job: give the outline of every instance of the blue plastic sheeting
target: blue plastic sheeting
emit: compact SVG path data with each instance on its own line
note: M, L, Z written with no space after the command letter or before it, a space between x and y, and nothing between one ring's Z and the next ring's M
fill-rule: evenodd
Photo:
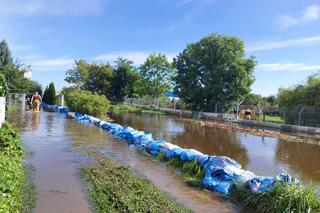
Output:
M56 112L64 113L78 121L83 122L91 123L101 128L119 138L133 144L137 148L142 149L154 155L158 154L160 151L168 158L178 157L182 161L197 161L205 170L205 174L203 178L203 184L207 189L211 189L222 193L227 194L231 191L234 186L239 186L247 183L252 193L257 193L271 191L277 182L293 184L298 184L298 181L286 173L282 173L274 177L260 177L255 175L249 171L242 170L240 164L233 159L223 156L210 156L193 149L184 149L176 145L159 140L154 140L151 133L146 134L142 131L135 130L134 128L127 126L124 127L119 124L106 122L92 116L84 115L77 112L70 112L67 108L54 105L43 104L44 108L52 109Z
M248 181L248 184L251 192L254 193L265 192L272 191L276 183L282 183L295 184L299 184L299 183L296 179L292 178L289 174L285 173L281 173L274 177L255 177L252 179Z

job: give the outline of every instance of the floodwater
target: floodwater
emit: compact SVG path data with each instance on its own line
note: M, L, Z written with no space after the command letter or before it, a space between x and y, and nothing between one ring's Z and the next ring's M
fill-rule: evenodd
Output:
M26 160L34 166L33 179L36 189L36 206L34 210L35 213L59 212L63 213L84 212L91 212L90 206L87 200L84 186L79 177L79 169L87 164L93 162L84 154L89 150L99 150L109 158L120 164L132 167L136 175L151 180L158 188L167 193L170 197L183 205L187 208L199 212L240 212L239 208L224 199L217 193L210 191L193 188L188 186L182 178L175 170L168 168L165 164L160 162L156 159L141 153L135 148L109 135L101 129L91 125L82 123L66 118L63 114L43 112L39 113L26 112L24 113L9 113L8 120L21 131L22 140L26 150L32 153ZM158 137L175 139L180 135L187 133L185 123L177 122L171 119L163 118L155 118L143 116L139 119L125 117L123 123L131 121L134 127L139 129L154 132ZM192 144L198 142L187 136L181 140L185 142L185 146L192 146ZM237 147L234 152L241 152L242 149L240 145L240 151ZM161 134L161 127L164 131ZM176 123L177 127L173 127Z
M315 144L293 142L289 142L269 137L256 136L245 133L234 131L230 129L226 129L207 127L202 127L195 125L188 121L182 120L178 118L131 114L127 114L113 119L117 122L123 125L127 125L139 130L153 133L154 139L163 139L184 148L192 148L200 151L206 154L215 155L223 155L234 159L240 163L244 169L249 170L258 175L271 176L284 171L288 172L305 184L320 184L320 147L319 143Z

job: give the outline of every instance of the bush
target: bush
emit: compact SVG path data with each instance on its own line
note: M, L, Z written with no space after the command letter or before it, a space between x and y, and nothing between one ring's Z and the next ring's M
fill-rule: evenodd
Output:
M0 212L22 212L23 206L23 192L25 184L25 173L23 164L23 160L24 156L19 134L8 124L5 122L0 130Z
M103 95L97 95L90 93L92 92L84 91L72 91L66 95L66 103L70 110L75 112L79 112L85 114L91 115L97 117L103 118L106 114L110 107L110 101Z

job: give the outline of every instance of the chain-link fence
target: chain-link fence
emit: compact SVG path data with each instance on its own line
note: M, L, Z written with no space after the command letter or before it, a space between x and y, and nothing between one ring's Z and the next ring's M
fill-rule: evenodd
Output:
M229 116L225 116L232 119L243 119L259 121L268 122L288 124L305 126L320 127L320 108L312 107L285 107L279 108L277 107L249 105L245 105L240 102L216 102L210 105L213 106L204 112L211 114L215 113L227 115ZM184 110L188 110L186 104L181 101L177 99L164 99L166 100L151 98L146 98L142 99L136 98L126 98L125 103L127 104L146 107L152 109L163 109Z
M9 93L6 98L6 105L8 110L20 110L24 111L26 108L26 94L22 93Z

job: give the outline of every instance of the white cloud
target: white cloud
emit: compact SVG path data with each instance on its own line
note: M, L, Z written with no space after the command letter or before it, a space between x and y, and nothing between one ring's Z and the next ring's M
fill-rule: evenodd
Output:
M98 14L102 12L104 4L104 0L46 0L48 1L40 0L0 0L0 16L26 16L37 15L41 14L42 15L72 15L93 14Z
M21 58L22 63L26 65L30 65L32 70L35 71L57 71L66 70L71 69L74 63L74 59L69 58L65 57L51 58L46 58L40 57L36 55L30 55L22 57Z
M260 42L253 44L249 44L247 48L247 52L253 52L267 50L276 49L293 47L306 46L311 45L320 44L320 36L314 36L312 37L305 37L301 38L293 39L278 41L264 42Z
M289 15L285 15L279 16L278 21L278 22L282 28L286 28L298 25L302 25L307 23L316 21L320 19L320 6L316 5L313 5L306 8L306 9L302 11L300 15L296 17Z
M313 65L301 63L292 63L288 62L290 63L272 63L258 64L256 69L258 70L269 71L319 71L320 69L320 65Z
M113 63L118 57L122 57L130 60L134 62L135 65L139 65L144 63L145 59L153 52L134 51L127 51L125 52L111 52L103 54L99 56L95 57L95 60L105 61L106 62ZM177 54L175 53L164 53L170 62Z

